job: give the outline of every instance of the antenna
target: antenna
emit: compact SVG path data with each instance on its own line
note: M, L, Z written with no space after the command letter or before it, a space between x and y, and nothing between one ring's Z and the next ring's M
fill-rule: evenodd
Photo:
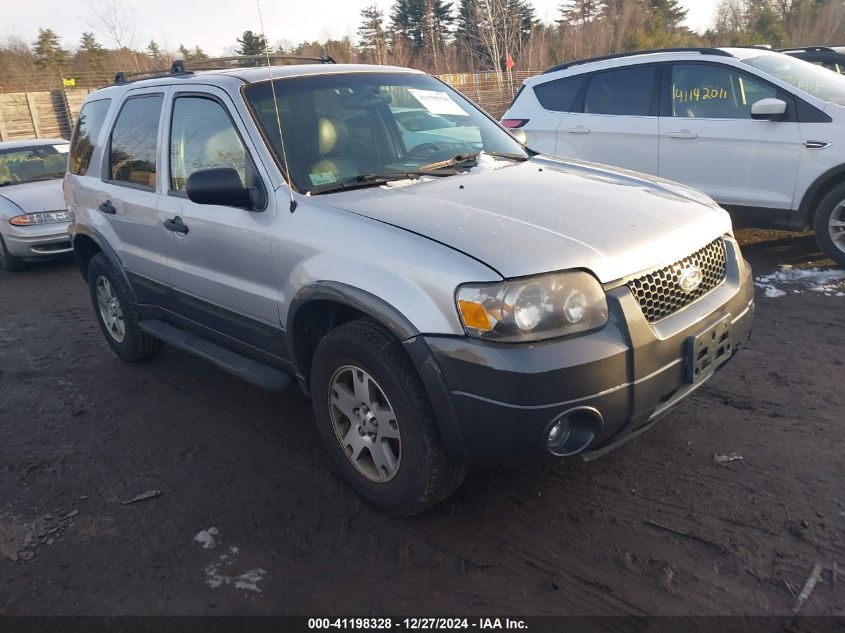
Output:
M280 111L278 104L269 51L262 15L260 0L256 0L257 7L262 36L265 43L264 49L273 100L277 126L279 134L284 167L290 194L290 213L294 212L297 206L294 196L293 186L289 168L282 129Z

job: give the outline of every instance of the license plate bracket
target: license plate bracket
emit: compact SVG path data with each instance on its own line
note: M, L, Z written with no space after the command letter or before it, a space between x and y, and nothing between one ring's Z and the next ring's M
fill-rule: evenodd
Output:
M686 382L695 383L711 373L718 367L729 359L733 351L733 346L731 332L732 318L729 313L713 325L693 336L688 337L686 341Z

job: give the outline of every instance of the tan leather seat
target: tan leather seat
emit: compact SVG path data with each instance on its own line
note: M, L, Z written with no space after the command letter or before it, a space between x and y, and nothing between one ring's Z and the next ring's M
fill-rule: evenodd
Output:
M349 129L343 121L332 117L319 117L317 124L317 144L320 160L313 165L309 175L313 184L325 184L332 181L336 182L348 177L353 177L362 173L362 162L359 158L346 154L350 138ZM325 181L327 173L331 175L330 180Z

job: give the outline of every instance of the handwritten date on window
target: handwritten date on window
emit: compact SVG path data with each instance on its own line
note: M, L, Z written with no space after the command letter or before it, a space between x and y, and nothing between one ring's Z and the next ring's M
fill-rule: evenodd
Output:
M675 88L673 95L674 101L681 103L696 102L715 99L724 100L728 99L728 93L726 89L722 88L705 88L694 88L686 90Z

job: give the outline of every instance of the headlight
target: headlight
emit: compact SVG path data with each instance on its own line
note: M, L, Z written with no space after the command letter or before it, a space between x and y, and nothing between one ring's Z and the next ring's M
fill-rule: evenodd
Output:
M11 225L20 226L27 226L57 223L71 222L73 219L73 213L64 209L63 211L54 211L30 213L12 217L9 221Z
M510 342L532 341L556 337L599 328L606 324L608 312L605 293L595 278L583 271L550 274L529 278L490 284L466 284L459 287L456 294L458 311L467 334L475 337Z

